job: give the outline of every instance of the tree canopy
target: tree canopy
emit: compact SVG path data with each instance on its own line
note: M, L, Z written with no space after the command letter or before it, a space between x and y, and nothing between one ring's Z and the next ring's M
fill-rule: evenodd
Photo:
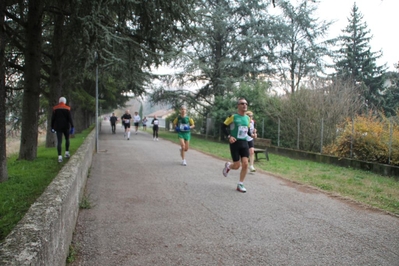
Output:
M372 38L366 24L363 20L363 16L354 2L348 21L347 27L343 31L343 35L339 37L342 43L338 52L338 58L335 65L337 75L340 79L349 80L359 85L360 90L359 92L363 98L365 106L368 108L374 107L381 108L383 105L382 93L383 89L385 67L377 65L376 61L381 55L381 51L372 53L370 45L370 39Z

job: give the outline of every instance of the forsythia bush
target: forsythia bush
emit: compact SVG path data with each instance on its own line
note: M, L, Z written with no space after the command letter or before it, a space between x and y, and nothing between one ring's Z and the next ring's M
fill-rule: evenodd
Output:
M358 160L376 162L384 164L399 165L399 125L390 121L385 117L380 118L371 114L358 116L353 119L353 128L351 119L347 119L342 125L338 126L339 135L335 142L323 148L323 153L343 157L350 158L351 152L351 141L352 143L352 158ZM391 144L391 150L389 148Z

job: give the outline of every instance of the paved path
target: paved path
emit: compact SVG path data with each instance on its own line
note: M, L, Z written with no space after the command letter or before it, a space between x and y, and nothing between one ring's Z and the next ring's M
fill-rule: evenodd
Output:
M87 194L94 206L90 209L80 211L74 241L79 247L79 256L73 265L258 265L399 265L399 218L376 211L369 210L305 187L291 183L264 173L249 174L246 181L247 193L240 193L235 190L239 175L239 171L231 171L228 178L222 176L223 161L193 150L187 153L187 166L180 166L179 146L166 140L153 141L152 136L142 132L131 136L129 141L124 139L121 127L117 125L117 134L112 134L107 122L103 122L99 145L100 152L95 154L87 185Z

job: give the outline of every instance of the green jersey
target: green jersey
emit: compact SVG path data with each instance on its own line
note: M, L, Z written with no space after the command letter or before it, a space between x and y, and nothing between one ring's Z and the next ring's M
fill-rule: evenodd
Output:
M193 119L189 118L188 116L182 117L180 115L174 119L173 124L178 126L180 128L180 132L188 132L190 131L189 127L193 125L194 125L194 123ZM184 129L187 128L189 129Z
M225 125L230 126L230 135L237 139L238 140L247 140L248 132L248 130L250 126L250 117L246 115L242 116L238 114L234 114L226 119L224 122Z

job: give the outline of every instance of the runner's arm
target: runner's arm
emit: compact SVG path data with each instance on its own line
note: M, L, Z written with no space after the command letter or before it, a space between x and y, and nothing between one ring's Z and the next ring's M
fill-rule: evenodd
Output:
M234 121L234 115L232 115L225 119L224 123L222 123L221 128L222 131L227 138L231 135L230 134L227 128L228 128L230 124Z
M195 124L193 119L190 118L189 122L190 128L190 129L195 128Z
M173 121L173 125L175 128L178 122L178 117L176 117Z

